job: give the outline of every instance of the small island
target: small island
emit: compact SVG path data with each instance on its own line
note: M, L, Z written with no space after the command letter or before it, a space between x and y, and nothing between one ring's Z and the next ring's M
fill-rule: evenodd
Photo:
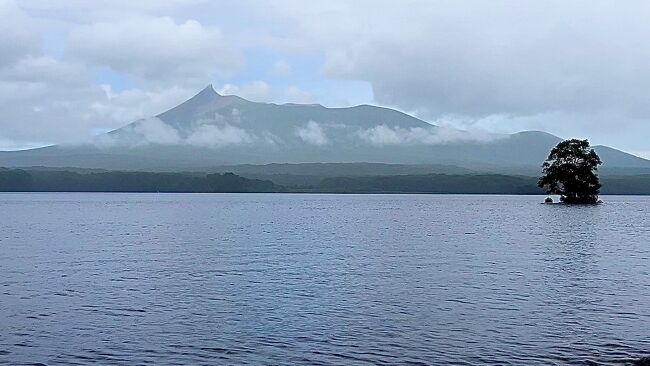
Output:
M600 203L599 196L601 185L597 174L598 166L602 164L601 159L591 147L588 140L570 139L561 142L553 148L543 165L543 174L538 183L539 188L547 187L547 193L560 195L560 202L568 204L593 204ZM547 198L545 203L552 203L551 199Z

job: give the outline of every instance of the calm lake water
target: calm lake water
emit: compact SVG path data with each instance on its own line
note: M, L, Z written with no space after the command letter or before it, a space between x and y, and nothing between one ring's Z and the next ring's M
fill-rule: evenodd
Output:
M0 363L13 364L323 364L560 365L629 364L650 353L650 197L605 197L605 205L578 207L540 204L544 197L508 196L211 194L0 194Z

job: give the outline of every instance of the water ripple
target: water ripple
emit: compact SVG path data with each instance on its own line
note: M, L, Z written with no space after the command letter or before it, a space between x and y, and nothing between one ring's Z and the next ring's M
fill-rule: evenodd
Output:
M641 197L606 197L607 205L584 207L540 205L541 197L398 195L349 195L0 194L0 364L82 365L91 364L127 364L372 365L650 365L650 288L650 198Z

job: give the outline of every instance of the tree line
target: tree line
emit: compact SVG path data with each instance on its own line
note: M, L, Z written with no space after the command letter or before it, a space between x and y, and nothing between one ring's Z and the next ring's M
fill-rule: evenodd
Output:
M282 175L282 185L269 179L255 179L230 173L205 174L201 173L173 173L127 172L112 171L106 172L79 172L59 170L47 170L0 169L0 191L71 192L227 192L237 193L258 192L350 193L409 193L474 194L545 194L545 190L537 185L538 181L536 177L494 174L419 174L345 177L313 177L306 183L303 176ZM601 178L603 185L602 194L637 194L650 195L650 175L639 175L635 176L608 176Z
M14 169L0 171L0 191L72 192L216 192L231 192L235 193L258 192L275 192L282 191L282 187L276 185L272 182L267 180L248 179L231 173L198 175L178 173L126 172L110 172L82 173L67 171L30 171Z

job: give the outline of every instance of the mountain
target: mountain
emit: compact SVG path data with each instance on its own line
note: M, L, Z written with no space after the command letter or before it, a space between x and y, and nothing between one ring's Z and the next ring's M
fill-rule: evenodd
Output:
M221 96L210 85L194 97L172 109L151 118L139 120L121 128L97 137L88 143L71 146L58 145L22 151L0 152L0 166L23 167L27 166L166 171L181 170L212 170L223 165L285 163L351 163L358 162L447 166L484 172L537 173L541 163L560 138L543 132L531 131L508 135L488 134L478 135L464 131L436 126L399 111L375 106L363 105L346 108L327 108L320 105L255 103L236 96ZM604 169L632 169L642 172L650 168L650 161L604 146L595 147L605 162Z

